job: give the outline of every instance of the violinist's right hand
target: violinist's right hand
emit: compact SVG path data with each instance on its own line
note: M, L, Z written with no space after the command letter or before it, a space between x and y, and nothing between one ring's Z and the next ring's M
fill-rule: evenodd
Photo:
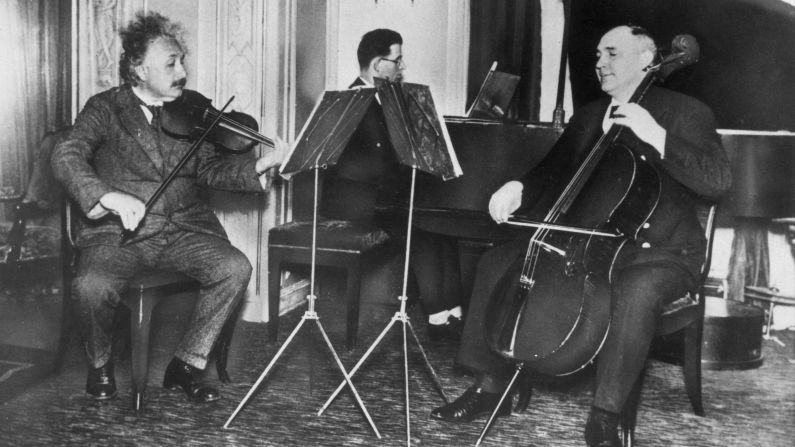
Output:
M277 174L273 171L282 164L289 151L289 145L277 136L273 138L274 146L273 150L266 153L256 161L255 167L261 186L264 191L269 191L271 188L273 177Z
M494 221L498 223L505 223L520 206L522 198L523 184L518 181L509 181L494 193L492 195L489 204L489 212Z
M88 213L88 217L92 219L97 219L105 215L110 212L119 216L125 230L134 231L138 226L145 215L146 210L143 202L134 196L120 192L110 192L101 197L98 204Z
M274 146L273 150L268 151L261 157L257 159L255 167L256 172L262 173L272 168L278 167L281 165L289 150L289 145L277 136L273 138Z

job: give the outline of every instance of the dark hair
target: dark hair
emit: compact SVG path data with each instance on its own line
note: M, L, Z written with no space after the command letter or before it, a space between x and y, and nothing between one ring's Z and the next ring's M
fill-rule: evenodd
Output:
M402 36L397 32L389 29L375 29L364 34L357 49L357 56L359 64L362 69L368 66L372 59L378 57L390 55L390 47L395 44L403 44Z
M186 47L183 38L184 31L180 23L172 22L164 16L156 12L148 12L140 11L135 14L135 19L131 20L126 27L120 30L123 51L120 58L119 67L119 75L124 82L136 86L141 80L135 72L135 67L141 64L150 44L155 40L161 37L173 38L184 52Z
M657 55L658 50L658 46L655 38L647 29L641 26L630 24L625 25L629 28L632 35L641 39L646 49Z

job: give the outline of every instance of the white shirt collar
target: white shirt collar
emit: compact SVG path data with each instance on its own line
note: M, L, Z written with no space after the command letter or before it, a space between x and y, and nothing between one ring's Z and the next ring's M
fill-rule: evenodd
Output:
M132 91L137 98L141 101L140 107L143 112L146 116L147 122L151 124L153 117L152 113L148 107L153 106L157 107L163 105L163 101L152 100L144 97L145 96L134 87L133 86Z
M603 118L602 125L603 133L607 133L612 126L614 119L610 117L612 107L621 105L627 102L618 102L615 98L611 98L611 101L606 110Z

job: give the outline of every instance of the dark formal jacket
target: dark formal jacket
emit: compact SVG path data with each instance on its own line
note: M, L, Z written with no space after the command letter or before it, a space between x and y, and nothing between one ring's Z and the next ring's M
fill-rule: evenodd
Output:
M402 190L409 175L405 169L401 168L390 140L383 111L378 101L374 100L369 107L336 164L330 168L324 174L321 202L321 214L326 218L349 220L365 220L374 218L376 202L380 200L387 202L394 201L397 194ZM366 85L360 77L348 87L353 88Z
M667 262L682 267L696 279L704 258L705 235L697 217L697 206L703 202L716 199L730 187L731 179L730 165L717 133L714 115L707 106L693 98L655 86L650 89L640 103L667 132L664 158L651 146L640 141L634 133L626 129L618 140L645 157L659 172L661 183L661 197L647 229L642 229L637 240L622 249L619 267L646 263ZM601 125L611 99L603 98L577 110L560 138L543 161L521 180L524 185L522 208L540 218L550 207L603 132Z
M51 162L55 176L65 187L68 194L86 215L107 192L118 191L130 194L146 202L189 149L192 143L172 138L150 126L137 98L128 84L98 94L90 98L78 116L69 135L56 146L51 157ZM185 231L204 233L226 239L226 234L216 216L200 197L203 186L236 191L260 191L261 187L255 171L253 154L239 155L220 152L211 143L204 143L179 172L177 176L151 208L131 241L144 239L160 232L169 221ZM109 214L97 220L83 219L76 235L76 244L82 247L95 244L119 244L122 229L121 220L116 216Z

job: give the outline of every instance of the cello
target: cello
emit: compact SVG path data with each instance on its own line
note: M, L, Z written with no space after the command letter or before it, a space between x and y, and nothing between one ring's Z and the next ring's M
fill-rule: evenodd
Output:
M582 369L594 359L605 340L610 324L611 303L610 276L619 254L625 245L636 239L654 214L661 192L660 177L655 167L640 154L618 141L624 127L613 126L597 140L540 223L524 224L537 227L530 238L525 256L513 263L497 284L487 308L485 323L486 340L490 348L502 356L518 362L512 384L523 368L547 375L567 375ZM646 67L646 74L628 102L639 103L658 76L664 76L697 60L698 45L691 36L677 36L672 43L673 52L658 63Z

